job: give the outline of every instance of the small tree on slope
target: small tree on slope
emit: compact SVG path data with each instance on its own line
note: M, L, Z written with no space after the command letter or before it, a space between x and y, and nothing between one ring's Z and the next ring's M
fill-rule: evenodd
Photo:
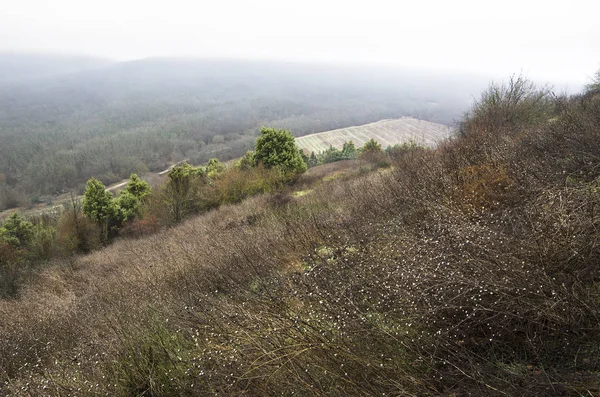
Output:
M84 214L100 226L102 233L102 237L105 241L108 237L108 223L111 218L115 218L118 213L118 207L113 196L106 188L104 184L95 178L92 178L87 181L84 196L82 209Z
M300 152L295 143L295 139L288 130L278 130L271 128L262 127L261 132L261 136L256 140L254 158L257 163L262 162L266 168L278 167L281 171L284 178L289 180L306 171L307 166Z

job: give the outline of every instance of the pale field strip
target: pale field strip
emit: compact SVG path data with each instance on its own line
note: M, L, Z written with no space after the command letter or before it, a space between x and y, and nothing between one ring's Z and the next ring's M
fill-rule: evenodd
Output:
M319 153L332 146L341 150L344 142L351 141L358 147L363 146L368 140L373 139L380 143L383 148L397 144L401 144L412 140L421 145L430 147L449 136L453 130L448 126L408 117L396 119L388 119L364 125L350 127L318 133L296 138L296 142L299 148L311 152Z

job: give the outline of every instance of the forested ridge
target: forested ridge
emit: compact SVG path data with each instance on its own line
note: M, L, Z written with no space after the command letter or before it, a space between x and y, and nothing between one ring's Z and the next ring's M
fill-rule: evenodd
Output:
M453 77L403 70L382 70L289 63L213 60L167 59L158 58L116 63L82 61L70 69L64 66L48 76L31 66L34 62L39 70L44 68L43 57L21 60L18 78L10 79L6 75L17 72L6 65L10 56L4 55L0 60L5 63L5 75L0 81L0 209L29 204L75 188L80 194L87 179L94 175L106 185L125 178L131 174L158 170L173 162L186 158L199 165L214 157L224 160L240 156L251 147L262 125L289 129L297 136L396 117L409 116L449 124L460 115L477 83L465 77Z

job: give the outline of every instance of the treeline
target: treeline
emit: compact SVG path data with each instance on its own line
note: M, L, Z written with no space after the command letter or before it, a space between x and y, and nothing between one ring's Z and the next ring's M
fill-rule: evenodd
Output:
M197 165L215 157L225 160L241 156L251 148L262 124L293 131L297 136L402 116L411 116L449 124L469 102L470 87L455 92L448 82L441 80L438 89L426 92L413 80L425 82L427 78L414 79L410 72L389 73L378 80L373 80L374 71L355 70L351 71L286 64L169 60L145 60L113 65L104 68L56 77L1 84L0 90L0 210L47 200L49 196L75 189L82 191L87 180L93 175L107 185L126 178L131 174L163 170L168 164L185 159Z
M371 163L379 164L379 166L383 166L390 165L392 161L407 151L418 150L426 150L426 148L419 145L414 141L411 141L386 147L384 152L382 149L381 144L373 139L371 139L365 143L363 147L356 148L352 141L344 142L343 146L341 150L332 146L328 149L322 152L316 154L312 152L305 159L308 166L310 167L346 160L364 159Z

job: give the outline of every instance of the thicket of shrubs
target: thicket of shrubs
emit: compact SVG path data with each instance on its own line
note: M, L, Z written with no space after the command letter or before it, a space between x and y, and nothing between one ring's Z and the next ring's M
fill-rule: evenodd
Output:
M140 237L178 223L193 214L197 214L223 205L238 202L249 196L276 190L295 180L307 169L293 137L288 131L264 128L256 142L256 150L227 166L214 157L203 166L195 167L186 163L175 166L168 172L166 182L153 192L149 185L134 174L116 197L95 177L88 180L82 201L73 197L59 214L37 216L27 221L21 214L14 213L0 226L0 296L13 296L17 293L19 284L25 281L34 268L54 257L64 258L77 254L86 253L106 245L119 236L131 236Z
M384 151L379 143L373 139L369 139L361 148L356 148L352 141L345 142L341 150L332 146L328 149L320 153L311 152L305 159L308 167L313 167L319 165L327 164L340 161L361 159L380 167L386 167L391 165L391 160L400 155L404 152L416 149L420 149L425 150L425 148L418 145L416 142L412 141L387 147Z
M107 248L76 260L72 267L50 269L28 287L18 301L0 301L0 364L3 394L134 395L520 395L596 395L600 375L600 214L600 97L594 92L558 99L518 78L502 86L492 86L461 122L459 135L433 150L410 148L398 152L389 170L363 174L346 161L313 168L297 182L314 181L300 194L262 195L212 211L145 239L119 241Z
M214 158L202 166L193 166L184 162L171 168L163 185L153 191L147 183L134 174L116 197L96 178L89 179L82 200L72 197L60 213L52 215L36 216L29 220L14 212L0 229L0 274L2 281L0 288L0 296L14 296L18 290L18 286L27 280L33 270L54 257L63 258L92 251L108 244L118 237L140 237L179 223L187 217L213 209L225 204L237 203L250 196L276 191L296 181L306 170L307 166L301 153L296 147L294 137L287 131L264 127L256 143L256 150L247 152L242 158L227 165ZM372 140L357 150L351 142L344 145L344 155L334 161L362 158L370 164L389 166L389 157L377 142Z

